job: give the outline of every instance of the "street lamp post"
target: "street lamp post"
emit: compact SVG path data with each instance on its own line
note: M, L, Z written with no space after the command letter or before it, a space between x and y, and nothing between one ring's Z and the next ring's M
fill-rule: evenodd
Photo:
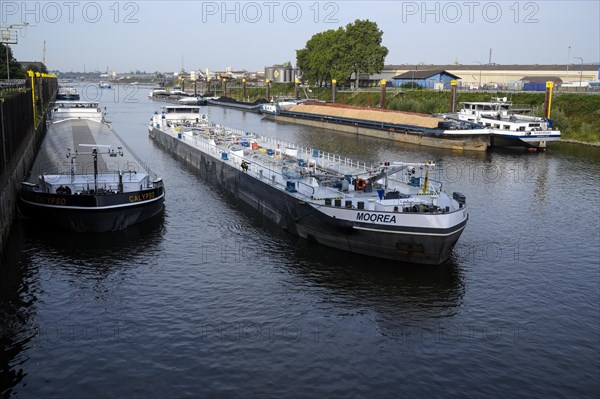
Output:
M270 102L270 80L268 79L265 80L266 86L266 97L268 102Z
M9 48L8 44L17 44L16 35L16 31L12 31L7 29L6 30L2 29L1 31L0 41L4 46L6 58L6 62L7 80L10 80L10 75L9 54ZM15 34L14 38L12 37L14 32Z
M7 79L9 82L10 78L10 72L9 61L8 44L6 44L5 47L6 59L6 63Z
M572 58L579 59L581 63L580 66L580 77L579 88L582 88L582 74L583 62L583 58L581 57L574 57Z
M17 34L15 29L20 29L25 28L30 24L26 23L20 23L22 24L0 25L0 43L5 45L6 58L7 70L7 80L10 80L10 72L8 51L9 49L8 44L18 44Z
M568 46L568 55L567 60L566 73L566 77L568 81L569 68L570 58L570 56L571 46Z

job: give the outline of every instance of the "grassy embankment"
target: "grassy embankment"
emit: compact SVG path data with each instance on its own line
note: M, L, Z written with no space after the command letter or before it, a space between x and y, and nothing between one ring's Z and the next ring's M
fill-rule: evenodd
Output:
M563 140L579 141L589 143L600 143L600 95L591 95L572 93L555 95L553 99L551 117L554 121L555 127L561 130ZM388 88L386 95L386 108L388 109L429 114L436 113L449 112L450 102L450 92L440 92L425 90L399 90ZM493 97L506 97L514 104L523 104L533 106L535 114L539 116L543 115L544 93L534 93L522 92L516 93L458 92L458 101L488 101ZM336 102L340 104L371 107L379 107L379 92L375 89L371 92L361 92L339 91L336 96ZM272 84L270 92L271 97L288 96L294 96L294 84ZM313 88L309 96L320 100L331 101L331 88ZM259 98L265 97L265 88L248 87L245 100L253 101ZM241 89L235 88L228 89L228 96L241 100ZM300 97L305 97L302 91Z

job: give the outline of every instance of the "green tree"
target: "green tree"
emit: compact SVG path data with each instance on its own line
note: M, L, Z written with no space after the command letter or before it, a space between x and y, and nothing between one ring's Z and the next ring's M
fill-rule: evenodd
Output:
M41 70L39 69L37 65L33 64L28 64L25 69L26 71L30 71L44 73L48 73L46 66L44 64L40 64L42 65ZM12 76L12 71L11 73L11 78Z
M353 23L348 24L345 28L341 27L336 30L329 30L315 34L307 42L304 48L297 51L297 57L296 64L302 72L305 79L320 86L334 79L340 84L351 78L353 72L358 78L358 73L377 73L383 69L384 59L388 52L387 48L381 46L382 33L374 22L357 20Z
M332 79L344 80L347 76L348 72L348 66L344 64L344 40L345 32L343 28L335 30L329 30L315 34L307 42L305 48L297 51L297 58L296 62L298 67L302 72L305 79L320 86Z
M376 23L368 20L357 20L353 23L346 25L346 44L348 51L346 55L347 61L351 66L351 70L355 75L357 89L359 82L359 73L372 74L380 72L384 66L384 60L388 53L388 49L382 45L382 39L383 31L379 30Z
M8 51L8 63L10 75L10 79L20 79L25 78L26 72L22 69L21 65L17 62L13 56L11 48L8 45L0 44L0 79L7 79L8 76L7 71L7 65L6 63L7 55L6 51Z

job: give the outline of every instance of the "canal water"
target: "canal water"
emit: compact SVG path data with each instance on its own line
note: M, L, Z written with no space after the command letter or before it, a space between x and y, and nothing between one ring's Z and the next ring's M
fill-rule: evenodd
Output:
M10 239L11 250L0 269L0 395L18 398L89 398L286 397L309 398L336 397L598 397L600 393L600 149L556 144L543 153L528 153L521 150L496 150L482 154L430 149L262 120L259 115L215 107L205 108L214 122L269 135L367 162L433 160L446 190L465 193L471 217L449 263L441 267L412 267L336 251L295 238L264 221L222 191L206 185L195 172L153 144L146 131L149 118L162 105L147 99L148 88L119 86L99 92L94 84L78 88L85 99L100 99L116 131L165 182L167 193L164 216L118 233L96 235L59 233L18 220Z

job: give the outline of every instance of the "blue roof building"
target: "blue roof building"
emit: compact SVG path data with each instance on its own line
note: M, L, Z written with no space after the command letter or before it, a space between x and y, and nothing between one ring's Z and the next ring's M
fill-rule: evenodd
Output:
M407 83L416 86L420 86L424 88L432 88L430 89L439 88L442 84L444 88L450 88L450 80L457 80L461 78L444 70L426 70L420 71L414 70L392 77L394 87L398 87Z

